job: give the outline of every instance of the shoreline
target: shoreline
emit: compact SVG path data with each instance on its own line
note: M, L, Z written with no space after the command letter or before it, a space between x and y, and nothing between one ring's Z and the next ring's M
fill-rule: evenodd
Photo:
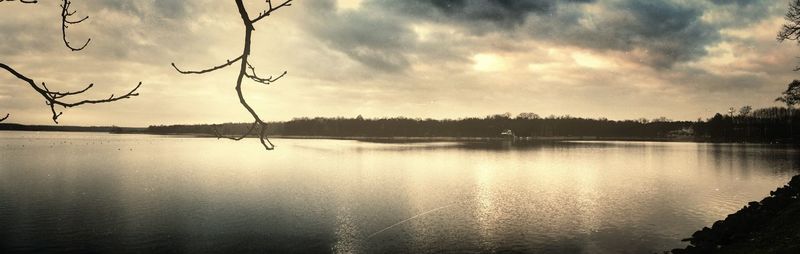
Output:
M785 185L770 192L769 196L759 201L750 202L740 210L727 216L724 220L715 221L711 227L705 227L693 233L691 237L683 240L690 243L687 247L670 250L674 254L715 253L800 253L800 211L800 175L796 175Z
M506 141L517 142L563 142L576 141L639 142L663 142L667 143L674 142L699 143L730 144L761 144L790 145L794 143L738 141L716 141L708 139L701 139L686 137L610 137L584 136L563 136L541 137L517 137L513 138L499 137L431 137L397 136L327 136L305 135L268 135L269 138L278 139L308 139L331 140L350 140L372 142L466 142ZM41 132L66 132L71 133L78 132L97 133L120 134L133 134L163 136L175 136L205 138L218 138L217 136L206 133L158 133L148 132L146 128L116 127L94 126L43 126L47 128L33 128L38 126L31 126L12 124L5 124L6 126L0 125L0 132L4 131L13 132L18 131ZM7 128L8 125L20 126L20 128ZM245 138L258 138L254 134Z

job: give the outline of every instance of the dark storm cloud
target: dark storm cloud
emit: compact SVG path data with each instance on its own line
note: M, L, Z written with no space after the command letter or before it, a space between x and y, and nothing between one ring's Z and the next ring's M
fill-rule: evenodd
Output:
M456 19L465 30L475 31L474 27L481 27L479 22L490 22L495 24L500 31L515 34L523 33L533 40L545 40L560 44L573 45L591 49L624 51L639 50L646 52L645 58L636 60L657 68L667 68L676 63L693 60L705 55L705 47L719 39L717 28L705 23L701 19L704 11L696 6L690 6L666 0L641 1L637 0L596 2L592 1L431 1L426 3L440 2L456 2L460 4L450 4L447 11L442 11L444 16ZM606 8L601 13L590 13L581 8L581 4L596 4ZM571 8L557 8L559 4L563 5L569 3L581 3L577 5L565 6Z
M450 24L478 35L499 29L504 32L509 32L524 24L529 15L540 15L553 12L561 3L587 3L593 0L572 0L552 1L536 0L516 1L502 0L490 1L468 0L416 0L410 1L366 0L358 10L337 11L336 0L313 0L305 3L312 18L304 21L308 30L332 48L371 68L388 72L401 72L411 67L412 54L422 59L434 55L452 58L465 59L470 57L448 55L454 50L441 50L456 47L460 45L448 45L449 39L440 40L438 45L431 45L436 43L420 43L411 27L414 22L424 21L428 22Z
M628 51L638 49L645 52L644 58L638 60L657 68L668 68L677 63L691 61L706 55L705 47L713 44L720 39L717 27L712 26L702 21L703 10L695 7L678 4L671 1L660 0L644 1L631 0L612 4L610 9L618 11L606 14L614 17L600 20L595 29L583 29L572 32L579 36L583 34L599 36L606 39L597 41L589 39L590 43L570 41L565 38L561 41L590 48L607 49L622 51ZM575 38L575 34L569 37Z
M564 0L560 1L546 0L429 0L394 1L389 0L376 0L373 4L380 5L384 8L408 14L414 16L422 17L438 21L453 21L476 24L485 23L490 23L502 28L506 28L518 26L524 23L529 15L536 14L545 14L554 12L559 4L566 3L586 3L593 2L593 0Z
M364 11L350 11L343 13L336 13L335 1L314 1L309 3L309 10L314 19L308 21L307 27L311 32L324 41L332 48L347 55L357 61L376 69L391 72L401 71L408 68L410 64L407 55L415 45L413 33L407 25L406 21L372 12Z
M754 1L736 0L732 1L710 0L706 2L690 2L670 0L563 0L559 1L545 0L413 0L405 1L383 0L364 0L360 8L355 10L337 11L335 0L315 0L309 3L315 11L314 19L323 19L311 27L317 37L327 42L333 48L368 66L387 71L402 71L410 66L410 55L427 55L417 51L432 47L419 47L414 32L410 27L414 24L425 23L449 25L473 37L482 37L488 34L502 34L521 43L528 41L542 41L594 50L636 53L630 60L659 69L670 68L676 64L696 60L707 55L706 48L715 45L721 38L719 31L725 27L746 25L770 15L765 14L774 3L767 1ZM712 20L703 20L706 13L727 14ZM447 39L438 45L443 48L458 46L446 44ZM588 11L586 7L593 7L601 11Z

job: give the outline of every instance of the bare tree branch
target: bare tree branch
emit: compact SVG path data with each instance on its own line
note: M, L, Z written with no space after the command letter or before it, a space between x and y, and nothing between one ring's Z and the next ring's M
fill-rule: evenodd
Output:
M18 72L9 66L2 63L0 63L0 68L4 69L15 76L19 79L27 83L46 100L45 102L51 109L53 121L58 125L58 117L64 113L62 112L56 112L55 106L60 106L64 108L68 108L80 106L86 104L94 104L107 103L138 96L137 90L139 89L142 83L140 82L132 90L121 96L112 95L106 99L87 99L71 102L63 101L60 99L85 93L93 87L93 84L88 85L86 88L72 92L65 92L51 91L43 81L40 87L31 79Z
M63 0L61 5L62 9L61 17L62 15L62 37L63 41L67 47L73 51L79 51L83 49L88 45L92 38L88 38L86 42L80 47L75 47L71 45L67 38L66 32L68 25L77 24L81 23L89 18L89 16L86 16L80 19L76 20L69 20L70 17L74 15L77 11L70 11L69 8L71 4L71 0Z
M265 0L268 5L268 9L258 15L257 17L250 21L250 23L255 23L262 19L263 18L269 16L272 12L277 10L283 7L291 6L291 4L292 0L287 0L281 4L278 5L274 7L271 0Z
M287 6L291 6L292 0L287 0L274 7L272 1L266 0L268 9L251 19L244 5L242 0L235 0L245 30L244 39L244 45L242 54L233 61L229 60L225 63L208 69L197 71L186 71L180 70L173 62L172 65L179 73L186 74L201 74L210 72L227 67L240 60L239 72L237 77L235 89L241 105L249 112L253 119L253 122L245 133L240 136L226 136L215 129L215 133L218 138L224 138L238 141L248 136L255 134L257 128L259 138L262 145L266 150L273 150L275 146L270 141L266 136L267 125L249 104L244 97L242 90L242 85L244 78L263 84L270 84L278 80L286 75L286 71L274 78L271 76L266 78L262 78L257 75L254 68L248 61L251 51L251 45L252 33L255 29L253 24L268 16L274 11Z
M92 85L94 84L89 84L87 87L81 90L73 92L50 92L51 95L55 98L61 98L67 96L79 94L85 92L94 86ZM45 83L42 83L43 87L46 89Z
M43 81L40 87L30 78L18 72L6 64L0 63L0 68L4 69L19 79L27 83L45 99L45 104L50 107L53 121L58 125L58 118L64 113L56 111L55 107L60 106L63 108L68 108L75 107L87 104L96 104L107 103L138 96L137 90L140 88L142 83L140 81L132 90L121 96L116 96L113 94L106 99L87 99L70 102L61 100L70 97L82 94L93 88L94 84L90 84L86 87L77 91L67 92L51 91ZM61 14L62 20L62 39L66 46L73 51L79 51L85 48L91 40L91 37L81 47L75 47L71 45L67 38L66 31L69 25L78 24L88 19L88 16L75 20L69 20L77 11L70 11L69 8L71 4L71 0L63 0L61 5L62 10ZM23 3L38 3L38 0L19 0ZM1 121L5 120L10 116L8 114L0 120ZM0 2L11 2L15 0L0 0Z
M226 64L225 62L224 64L207 69L198 71L184 71L178 68L175 64L176 63L171 63L172 67L177 71L180 73L185 74L201 74L210 72L218 70L231 65L232 64L242 59L242 55L232 60L226 60Z
M800 44L800 0L792 0L789 4L789 8L784 18L787 23L783 24L780 30L777 35L776 39L780 42L784 42L786 40L791 40L796 41ZM793 71L800 71L800 66L796 66Z
M277 77L273 78L274 77L270 76L267 78L261 78L256 74L255 69L250 63L247 63L248 67L252 74L249 74L245 72L245 76L249 78L255 82L261 83L266 85L270 85L271 83L275 82L287 74L287 71L285 71Z
M21 3L32 4L38 3L38 1L36 0L20 0ZM13 2L16 0L0 0L0 2Z
M244 134L240 136L228 136L224 134L221 134L217 128L215 126L214 130L215 134L218 138L223 138L238 141L243 139L250 135L254 129L258 124L254 122L250 126L245 134Z

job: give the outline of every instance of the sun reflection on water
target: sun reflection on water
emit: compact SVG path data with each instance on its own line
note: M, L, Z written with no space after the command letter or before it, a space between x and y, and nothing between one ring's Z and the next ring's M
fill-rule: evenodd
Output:
M0 151L0 223L14 248L25 249L31 239L63 247L73 242L113 242L153 248L177 248L184 251L239 252L249 250L276 252L394 253L399 252L580 252L615 253L628 249L648 253L680 246L682 238L737 209L750 200L759 199L794 175L800 162L797 150L766 146L625 142L553 143L522 146L508 142L499 145L451 142L403 144L386 144L333 140L279 140L280 149L267 154L239 143L211 139L92 134L37 134L27 139L24 133L3 134ZM173 237L168 243L160 239L166 235Z

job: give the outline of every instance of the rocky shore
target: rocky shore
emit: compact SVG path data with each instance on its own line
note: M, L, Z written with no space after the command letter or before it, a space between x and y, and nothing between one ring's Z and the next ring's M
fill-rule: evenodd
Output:
M759 202L751 202L742 209L730 215L725 219L714 223L711 228L705 227L683 241L689 241L690 245L685 248L671 250L673 254L696 253L800 253L800 192L800 175L793 177L788 184L774 191L770 192L770 196L765 198Z

